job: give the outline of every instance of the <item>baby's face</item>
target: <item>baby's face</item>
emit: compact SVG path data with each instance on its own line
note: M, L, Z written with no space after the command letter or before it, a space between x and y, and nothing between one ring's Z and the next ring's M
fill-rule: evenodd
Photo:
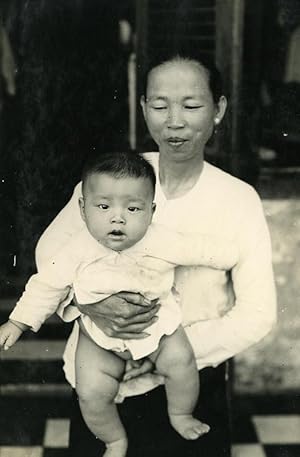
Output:
M91 235L102 244L107 247L114 250L119 251L127 249L135 244L143 238L152 220L154 210L153 197L153 189L150 179L128 177L116 178L107 173L95 173L88 176L84 191L84 196L80 201L81 214Z

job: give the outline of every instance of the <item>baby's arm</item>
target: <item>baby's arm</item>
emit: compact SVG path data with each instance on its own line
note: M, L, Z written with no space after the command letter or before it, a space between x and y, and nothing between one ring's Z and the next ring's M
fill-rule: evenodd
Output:
M149 239L149 255L163 259L176 265L190 266L195 265L207 266L212 268L226 270L232 269L238 261L238 250L237 243L222 237L218 237L207 234L195 233L181 233L173 231L161 225L156 224L152 224L152 230Z
M70 288L72 284L72 279L74 274L75 264L72 260L72 258L68 253L67 245L59 254L41 268L40 272L32 276L26 285L25 290L9 317L13 321L21 322L36 332L45 321L49 317L57 310L59 304L64 300L68 299Z
M60 268L56 269L54 262L50 262L48 268L46 266L41 273L32 276L26 285L24 292L11 313L7 322L0 327L0 347L6 350L15 344L25 330L31 329L34 331L38 331L43 322L52 314L54 313L60 301L66 297L68 293L67 278L61 274Z
M59 303L68 296L69 286L63 287L57 283L56 288L52 280L48 280L43 274L37 274L32 276L26 286L25 290L9 317L12 321L21 322L30 328L35 332L37 332L48 317L55 313Z
M27 325L17 321L12 320L8 320L7 322L0 326L0 348L7 350L17 342L17 341L25 330L30 329Z

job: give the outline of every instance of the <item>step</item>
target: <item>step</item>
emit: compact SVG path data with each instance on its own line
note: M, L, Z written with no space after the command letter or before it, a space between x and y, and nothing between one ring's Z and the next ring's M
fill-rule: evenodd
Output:
M52 395L56 397L67 397L71 396L72 390L71 386L66 383L49 383L45 384L35 383L21 383L15 384L7 383L9 384L0 385L0 395L8 397L11 396L18 396L22 397L25 395L26 397L30 396L39 397L37 396L44 397Z
M65 345L65 340L29 340L19 342L13 347L7 351L0 351L1 368L0 373L0 385L15 384L61 384L66 383L62 367L63 365L62 357Z
M68 335L73 325L66 325L59 323L59 325L49 325L45 324L37 334L29 331L25 333L19 341L9 350L0 352L1 369L0 370L0 385L15 384L29 384L42 383L42 385L60 383L58 384L66 383L62 367L63 365L62 357Z
M50 361L61 360L65 345L65 341L56 340L50 340L24 341L20 340L13 347L6 351L1 351L0 359L3 361L14 361L18 360L35 361Z
M46 321L37 333L33 332L29 330L29 331L24 332L19 343L32 340L32 341L51 340L49 341L55 340L59 340L66 341L72 329L73 323L65 323L60 320L56 315L55 317L51 317L51 320ZM1 318L1 312L0 314L0 323L3 323L7 320Z
M45 322L37 334L31 331L25 332L22 336L22 340L35 339L58 339L67 340L73 326L72 322L68 323L63 322L55 313ZM6 322L18 298L6 298L4 299L0 299L0 324Z
M62 384L66 382L63 370L63 364L62 360L52 361L37 362L35 361L1 361L0 382L0 386L11 384Z
M41 446L41 451L47 432L49 425L49 421L58 423L55 431L56 435L53 440L54 448L63 430L67 429L62 422L69 422L70 412L70 396L58 396L55 394L35 397L30 395L16 396L0 396L0 434L0 446L11 446L10 453L4 451L3 456L18 457L32 457L37 455L31 451L30 446ZM55 451L51 449L39 454L39 457L43 455L54 456L65 455L60 452L57 455ZM0 456L2 457L3 448L0 447ZM19 452L15 452L17 444ZM27 446L21 449L20 446Z
M50 396L62 398L69 398L72 390L66 381L63 370L63 364L62 357L66 342L74 323L64 323L57 315L53 315L48 319L37 333L30 331L24 332L20 340L9 350L0 352L0 397L6 398L15 397L23 398L26 397L36 397L43 398ZM16 296L11 298L0 298L0 324L6 321L17 300Z

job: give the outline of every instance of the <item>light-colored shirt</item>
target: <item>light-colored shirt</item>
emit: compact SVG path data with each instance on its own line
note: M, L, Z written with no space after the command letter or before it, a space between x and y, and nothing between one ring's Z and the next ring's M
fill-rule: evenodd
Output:
M172 334L181 322L181 314L179 305L171 292L174 281L174 272L176 265L205 265L213 268L230 269L237 262L238 254L236 247L230 241L199 234L184 234L177 233L157 224L153 223L140 241L128 249L121 251L115 251L104 246L93 238L85 226L68 241L51 260L45 263L37 274L33 275L28 282L24 292L11 314L9 318L27 325L36 332L45 320L57 310L68 321L72 320L80 314L77 308L69 305L71 296L69 292L72 288L79 303L95 303L102 300L108 296L125 290L136 293L140 293L149 300L159 299L161 307L158 313L159 319L148 330L149 336L142 340L123 340L110 337L100 330L87 315L82 314L81 318L88 333L97 344L105 349L121 352L129 349L134 359L145 357L156 350L162 336ZM210 312L210 317L217 317L217 310L212 308Z
M144 155L154 166L157 176L157 182L155 199L157 206L153 221L180 232L185 233L197 232L208 233L219 238L235 240L239 254L239 260L230 272L216 270L209 267L177 267L175 274L175 285L180 295L183 318L183 325L194 350L199 370L207 366L215 366L249 347L263 338L271 329L276 321L276 297L273 274L270 237L260 200L256 192L251 186L206 162L199 178L193 188L182 197L171 199L166 198L159 181L159 153L149 153ZM78 199L81 194L81 188L78 184L70 201L44 233L38 244L36 254L38 267L66 243L67 239L81 229L83 224L80 217L78 206ZM218 317L210 320L208 311L212 308L218 308ZM70 370L71 360L66 352Z

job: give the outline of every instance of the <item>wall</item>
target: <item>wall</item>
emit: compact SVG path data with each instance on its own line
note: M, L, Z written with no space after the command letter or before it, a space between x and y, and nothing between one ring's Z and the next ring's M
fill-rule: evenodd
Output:
M119 20L124 17L124 8L129 2L120 3L115 0L85 0L58 2L39 2L23 0L11 0L5 11L5 25L11 41L17 67L16 90L13 107L5 113L9 127L3 157L10 159L10 166L4 163L10 183L0 194L5 193L3 201L5 208L0 233L7 238L10 223L15 227L14 253L17 258L17 267L20 274L27 275L34 269L34 247L40 234L70 197L74 186L80 179L81 168L86 157L94 151L128 149L128 116L127 59L129 50L121 44L119 34ZM2 251L10 261L11 253L5 245ZM15 210L11 221L6 216L13 205ZM6 272L0 272L0 287L2 277ZM11 188L14 192L13 196L9 194Z
M237 357L235 365L235 390L240 393L268 393L299 392L300 386L300 291L299 283L300 269L300 175L296 174L285 173L284 175L272 175L261 180L259 188L260 193L264 199L264 206L270 229L273 247L273 259L278 298L278 323L275 329L260 343Z

